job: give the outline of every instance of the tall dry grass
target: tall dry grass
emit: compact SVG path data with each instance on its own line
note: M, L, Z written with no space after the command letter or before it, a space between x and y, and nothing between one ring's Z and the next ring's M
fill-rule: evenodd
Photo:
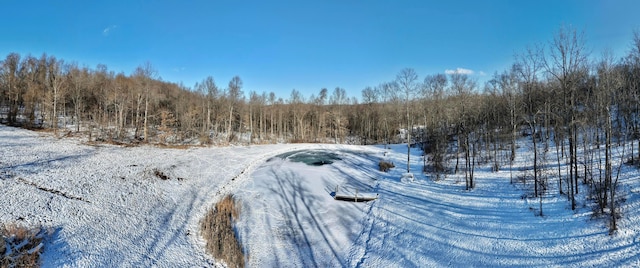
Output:
M43 239L47 232L41 228L30 228L13 224L0 226L0 268L11 267L39 267L40 255L43 249Z
M208 253L212 254L214 258L224 261L228 267L244 267L244 254L233 226L234 222L238 217L240 213L240 207L231 195L228 195L212 207L201 221L201 233L206 241L206 249Z

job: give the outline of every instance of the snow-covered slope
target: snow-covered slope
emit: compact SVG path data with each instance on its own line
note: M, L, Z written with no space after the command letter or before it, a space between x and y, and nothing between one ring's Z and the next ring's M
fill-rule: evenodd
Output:
M254 267L460 267L474 266L495 267L568 266L585 267L640 266L640 219L637 170L629 169L623 174L621 190L628 198L622 205L624 217L620 222L620 232L609 237L605 219L592 219L589 206L583 206L572 212L565 197L550 192L543 200L543 217L539 217L539 199L522 198L528 189L521 184L510 184L510 171L493 172L487 167L478 167L476 174L476 188L471 191L464 190L464 177L449 176L446 180L435 182L418 174L413 182L402 182L403 165L406 161L406 146L393 146L387 155L382 148L365 147L327 146L328 152L338 152L342 160L324 166L312 166L276 158L257 168L248 185L237 190L237 196L244 200L241 221L238 225L243 243L250 257L250 265ZM331 195L336 185L378 194L380 199L367 203L352 203L332 200ZM399 166L387 174L376 170L379 159L391 160ZM414 151L412 170L419 173L421 162L419 151ZM519 170L528 163L528 156L524 145L520 161L514 169Z
M210 206L225 194L232 193L241 201L241 216L237 228L251 267L344 267L537 266L640 266L640 223L639 174L636 169L624 167L619 191L627 198L621 205L623 216L619 223L619 232L609 237L605 219L591 217L591 209L582 203L576 211L571 211L565 197L550 192L543 201L544 217L537 216L539 203L536 199L522 198L527 186L509 183L510 174L507 168L496 173L481 165L476 172L476 189L464 191L464 178L453 176L436 182L419 174L421 159L418 151L413 151L412 168L417 178L412 182L401 180L407 148L399 145L388 149L372 146L316 145L275 145L219 148L165 149L146 146L128 148L108 145L84 145L79 139L55 139L49 135L0 126L0 223L14 222L51 228L54 234L46 241L43 262L44 267L200 267L218 265L204 251L204 243L200 237L198 222ZM292 152L306 152L310 150L335 155L332 164L312 165L291 161ZM377 200L365 203L342 202L332 199L337 186L342 194L380 194ZM376 171L379 159L391 160L398 166L387 173ZM526 147L522 145L515 171L519 170L529 162ZM169 180L158 179L156 172L164 174Z
M360 195L376 192L377 177L371 177L371 164L376 161L374 156L377 151L371 148L348 146L325 145L323 149L314 149L314 152L333 154L342 159L320 166L309 165L299 162L295 163L279 157L272 158L257 169L247 184L236 190L235 196L242 201L242 212L238 226L241 239L249 256L249 266L254 267L338 267L353 266L362 253L351 249L361 235L371 215L371 203L340 202L332 199L338 185L338 193L354 195L357 188Z

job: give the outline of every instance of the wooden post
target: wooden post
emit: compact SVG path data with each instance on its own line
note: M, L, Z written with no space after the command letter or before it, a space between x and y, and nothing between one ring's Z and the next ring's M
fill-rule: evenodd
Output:
M355 202L358 202L358 196L357 198L358 190L357 188L355 191Z

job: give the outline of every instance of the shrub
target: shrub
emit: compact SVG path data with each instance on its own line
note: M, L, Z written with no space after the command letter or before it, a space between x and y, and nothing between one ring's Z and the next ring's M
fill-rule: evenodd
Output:
M396 166L391 162L389 162L382 160L379 163L379 170L385 172L387 172L390 168L394 168Z
M227 195L211 209L207 213L201 223L201 233L206 242L206 249L214 258L224 261L228 267L244 267L244 254L233 227L233 222L239 217L240 209L231 195Z
M0 226L0 267L39 267L39 259L43 246L43 241L46 231L41 228L29 228L13 224Z

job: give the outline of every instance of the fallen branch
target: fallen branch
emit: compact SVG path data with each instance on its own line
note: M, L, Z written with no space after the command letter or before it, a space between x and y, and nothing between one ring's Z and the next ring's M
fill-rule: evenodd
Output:
M33 186L40 190L48 192L54 194L64 197L68 199L77 200L85 202L90 203L90 202L80 197L73 196L63 192L53 189L43 187L33 182L28 181L22 178L18 178L19 181L27 185Z

